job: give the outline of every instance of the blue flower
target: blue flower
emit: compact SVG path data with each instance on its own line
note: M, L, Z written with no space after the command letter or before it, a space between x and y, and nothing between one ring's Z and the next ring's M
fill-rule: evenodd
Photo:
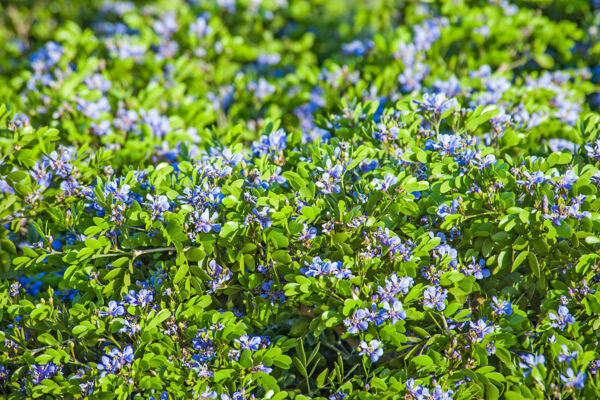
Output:
M377 362L378 360L384 353L381 342L377 340L373 339L368 344L364 341L361 341L359 347L360 350L359 355L365 355L369 356L370 360L373 362Z
M210 288L208 293L212 293L219 289L224 287L231 277L231 272L227 267L223 268L213 259L209 262L208 269L208 275L213 279L209 282Z
M287 136L286 132L282 129L278 129L277 131L273 132L268 136L264 135L260 138L259 142L253 142L251 148L253 155L259 157L263 155L268 155L273 154L277 155L285 149L287 144Z
M113 348L108 354L101 357L101 362L97 366L98 370L102 371L100 375L102 378L108 374L114 374L126 365L132 363L134 359L134 352L132 346L128 344L122 352L117 348Z
M439 134L437 137L437 142L431 139L427 139L425 143L424 150L438 151L442 155L453 155L459 150L464 148L466 144L460 137L456 135L444 134Z
M532 369L538 365L545 365L545 357L542 355L535 355L526 353L521 355L522 362L519 362L519 367L525 370L524 373L524 377L527 377L530 373Z
M439 311L443 311L446 307L444 302L447 296L447 290L442 288L438 286L430 286L425 289L423 295L424 307L431 309L435 308Z
M405 311L403 310L403 306L401 302L397 299L393 299L392 305L389 301L383 301L383 308L386 310L384 314L384 318L389 319L392 325L396 324L400 320L404 320L407 316Z
M121 322L123 322L123 327L119 329L120 334L121 333L126 333L132 336L138 332L139 332L141 328L139 324L133 320L127 319L125 319Z
M263 340L262 336L255 336L243 335L238 339L234 339L234 342L238 344L242 350L258 351L261 347Z
M35 162L33 166L30 171L31 177L36 181L37 185L44 187L49 187L52 179L52 174L46 170L46 164L44 163Z
M440 218L444 218L450 215L456 214L458 210L460 202L460 197L457 199L453 199L450 205L443 203L438 207L437 214Z
M397 274L394 272L390 277L385 279L385 287L378 286L378 293L382 301L394 301L395 296L401 293L405 296L414 282L413 278L407 277L398 278Z
M557 356L557 361L561 362L562 363L568 363L572 360L576 359L578 355L578 351L574 350L575 351L570 352L568 348L565 344L561 344L561 352L562 353Z
M324 172L319 179L315 184L320 189L323 194L340 193L340 187L339 183L341 180L345 170L344 166L340 164L333 165L331 159L327 159L326 164L326 168L317 167L317 170Z
M65 178L69 176L73 170L73 165L68 161L72 161L74 150L67 148L61 145L58 152L56 151L51 152L48 156L43 156L42 159L44 165L50 167L53 174L60 177Z
M494 332L494 328L493 324L488 324L484 318L480 319L475 323L472 321L469 322L470 326L469 339L473 342L479 342L483 341L486 336Z
M372 41L362 42L359 40L354 40L350 42L342 44L342 51L347 55L352 55L362 57L372 48L373 48L374 44Z
M11 285L9 291L9 295L12 296L16 296L19 294L19 290L21 287L21 283L18 281L14 281Z
M265 372L263 373L269 374L272 372L272 368L268 367L267 367L261 362L257 365L252 367L251 370L253 373L260 372Z
M268 228L273 224L269 217L270 210L268 206L265 206L259 209L254 208L251 215L246 216L245 225L247 225L252 221L258 222L262 229Z
M113 181L108 183L105 188L105 195L107 198L108 194L112 194L114 200L117 200L127 204L131 203L132 199L130 197L130 186L127 184L120 185L119 179L118 181Z
M397 184L398 182L398 178L394 175L390 173L387 173L384 177L384 178L383 182L377 178L373 179L372 183L373 187L377 190L386 191L391 187Z
M133 306L138 306L142 308L146 307L150 303L153 301L153 296L152 292L146 289L141 289L138 294L134 290L130 290L128 294L124 296L124 300L128 305Z
M531 175L528 171L524 171L523 174L526 179L527 180L516 180L517 184L522 185L527 189L530 190L533 186L544 183L546 179L545 174L541 171L537 171Z
M62 57L64 53L64 48L55 42L51 41L45 44L45 47L32 54L30 58L30 64L34 71L39 72L46 70L50 68L56 64Z
M383 143L387 143L392 142L398 139L399 133L399 128L396 126L389 127L383 123L378 123L376 126L376 130L374 130L372 136L377 140ZM359 163L359 168L361 172L365 173L377 167L378 163L377 160L371 160L371 162L367 159L360 163L368 163L369 167L373 168L368 168L362 167Z
M353 317L343 320L344 324L348 327L347 331L352 334L356 334L360 331L365 331L368 327L368 322L366 319L369 313L367 309L359 309L354 312Z
M150 127L152 134L153 132L154 137L161 138L171 131L171 127L167 116L161 116L157 109L151 109L148 111L140 110L140 114L142 118L142 122Z
M566 388L567 387L581 389L585 386L586 376L585 372L580 372L575 375L575 374L572 368L568 368L566 371L566 375L560 374L560 378L564 383Z
M308 266L308 268L302 267L300 271L302 273L306 276L311 277L327 276L334 275L336 278L341 279L347 278L351 276L351 271L347 269L342 269L342 262L335 262L327 260L322 260L317 256L313 258L312 263L306 263Z
M215 221L218 217L218 213L214 212L211 217L209 209L205 209L201 214L197 211L190 213L190 215L194 228L195 232L202 232L207 233L213 231L220 232L221 228L221 224L215 223Z
M433 113L436 117L458 106L458 102L455 98L447 99L445 94L441 93L433 94L425 93L423 96L423 101L421 102L415 100L414 102L419 106L418 111L427 111Z
M595 161L600 161L600 139L594 142L586 144L584 147L587 153L588 157Z
M572 186L579 178L573 171L574 170L569 169L557 182L550 182L557 188L555 189L559 190L563 188L567 190L571 190Z
M166 195L161 195L156 198L149 194L145 198L151 203L143 203L148 205L149 209L151 213L151 218L154 220L158 219L161 221L165 220L163 216L164 212L168 211L170 207L169 201Z
M550 326L555 328L559 328L561 331L565 329L567 325L575 323L575 319L570 313L567 307L563 306L558 307L557 314L549 311L548 316L551 321Z
M506 300L498 300L496 296L492 296L492 307L494 315L498 315L499 316L504 315L508 316L512 314L513 310L512 311L512 306L510 302Z
M297 235L299 235L298 240L306 242L312 240L316 237L317 233L317 229L315 227L311 227L305 224L304 225L303 230L302 232Z
M480 259L478 263L475 262L475 258L473 256L472 261L466 268L461 271L466 275L471 276L475 276L476 279L480 280L486 278L490 276L490 271L485 268L486 262L484 259Z
M9 375L9 371L6 367L1 364L0 365L0 380L4 380L7 379Z
M35 385L39 385L43 380L47 379L51 379L55 376L60 372L61 368L52 362L50 362L43 365L31 365L30 375L32 378L32 383Z

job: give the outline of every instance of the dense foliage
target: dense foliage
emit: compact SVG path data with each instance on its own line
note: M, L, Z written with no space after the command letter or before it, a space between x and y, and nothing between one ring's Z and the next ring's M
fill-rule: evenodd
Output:
M298 399L484 399L596 398L600 397L600 196L600 115L596 113L600 100L600 1L356 0L173 0L149 4L62 1L21 1L0 6L0 290L0 393L10 398Z

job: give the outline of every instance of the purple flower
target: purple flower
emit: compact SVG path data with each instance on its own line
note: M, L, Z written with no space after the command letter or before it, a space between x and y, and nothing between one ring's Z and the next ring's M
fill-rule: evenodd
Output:
M370 360L373 362L377 362L378 360L384 353L381 342L374 339L369 342L361 341L359 347L360 350L359 355L365 355L369 356Z
M549 311L548 316L551 321L550 326L555 328L559 328L561 331L565 329L567 325L575 323L575 319L570 313L566 306L559 306L556 314Z

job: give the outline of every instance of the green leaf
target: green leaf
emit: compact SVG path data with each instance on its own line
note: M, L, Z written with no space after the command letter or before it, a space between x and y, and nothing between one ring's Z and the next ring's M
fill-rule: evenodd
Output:
M532 272L537 278L541 278L541 272L539 263L537 257L534 253L530 252L526 255L528 256L529 264L531 268Z
M551 154L550 154L547 160L548 163L550 167L554 166L555 165L563 165L567 164L572 160L572 156L571 153L565 152L555 152Z
M426 355L420 355L410 359L412 363L416 364L416 365L424 367L429 366L434 364L434 362L432 358Z
M528 255L529 253L529 251L525 250L526 251L522 251L514 258L512 268L511 267L511 272L517 269L522 263Z

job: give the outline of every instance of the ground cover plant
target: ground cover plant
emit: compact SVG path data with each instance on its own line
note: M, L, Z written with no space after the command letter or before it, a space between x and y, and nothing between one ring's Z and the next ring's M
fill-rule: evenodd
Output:
M594 399L600 397L600 213L600 117L599 113L600 1L195 0L135 2L16 1L0 7L0 394L8 398L175 399L519 399Z

